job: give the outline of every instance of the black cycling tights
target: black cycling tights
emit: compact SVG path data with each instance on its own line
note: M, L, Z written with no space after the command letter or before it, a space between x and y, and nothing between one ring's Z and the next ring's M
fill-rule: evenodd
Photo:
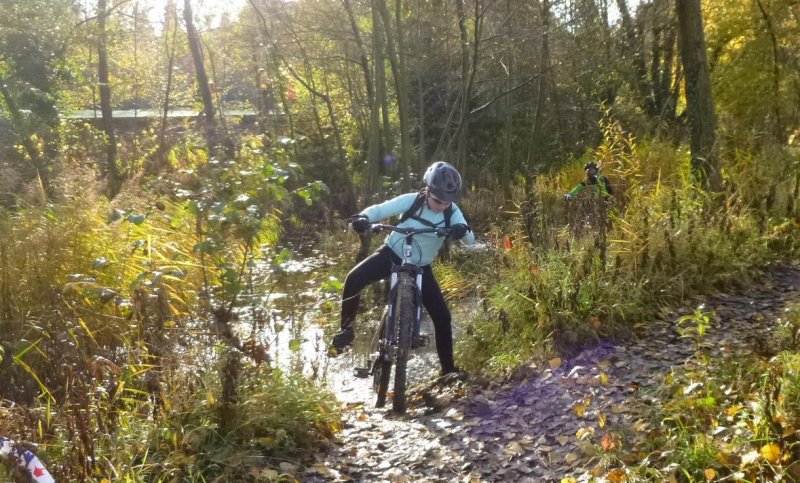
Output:
M354 323L359 306L360 292L370 284L390 277L393 263L400 264L401 260L388 246L383 245L380 249L365 259L350 271L345 280L342 298L341 323L343 329ZM434 276L430 264L422 268L422 301L424 306L431 318L435 330L436 348L443 371L454 369L451 315L440 288Z

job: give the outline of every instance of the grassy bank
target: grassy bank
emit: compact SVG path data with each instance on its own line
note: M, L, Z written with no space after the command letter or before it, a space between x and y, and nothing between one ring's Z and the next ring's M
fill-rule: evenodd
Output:
M660 307L680 301L688 294L703 294L748 283L757 278L765 266L800 254L800 201L798 197L798 150L774 147L755 154L728 152L725 191L714 195L698 190L690 179L688 152L658 141L638 145L612 122L604 126L604 144L564 170L536 177L519 193L512 219L499 223L493 237L497 250L478 265L492 268L461 275L464 281L473 278L484 303L471 321L467 336L457 346L462 359L469 368L502 372L532 358L544 359L558 354L569 354L601 338L622 336L636 324L645 323ZM581 166L590 159L601 163L616 192L607 207L590 198L567 204L562 197L582 177Z

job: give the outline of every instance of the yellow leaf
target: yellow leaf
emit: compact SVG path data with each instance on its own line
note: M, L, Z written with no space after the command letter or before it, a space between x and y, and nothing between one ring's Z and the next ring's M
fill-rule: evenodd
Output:
M743 409L743 405L735 405L725 410L727 416L732 417L734 416Z
M606 373L601 371L599 375L599 379L602 385L608 385L608 377Z
M597 420L600 427L600 428L604 428L606 424L606 417L600 412L598 412Z
M566 477L561 479L561 483L577 483L577 479L576 479L573 477Z
M583 427L585 428L581 428L576 432L576 436L578 440L583 440L593 435L595 431L593 427Z
M712 468L706 468L704 472L705 477L707 481L712 481L716 476L716 471Z
M208 390L207 395L207 403L208 405L212 405L215 403L215 399L212 392Z
M549 365L552 370L556 369L560 366L562 362L561 358L555 357L557 358L550 359L549 361Z
M777 463L781 456L781 451L780 447L775 443L765 445L760 449L760 453L762 457L771 463Z
M575 403L572 407L572 409L575 415L579 417L582 417L585 413L587 406L582 403Z
M726 454L720 451L716 455L716 460L720 463L727 466L731 464L730 460Z
M599 367L604 369L608 368L611 364L611 362L607 359L600 361L598 364Z
M100 481L100 483L110 483L110 480L107 478L102 478Z

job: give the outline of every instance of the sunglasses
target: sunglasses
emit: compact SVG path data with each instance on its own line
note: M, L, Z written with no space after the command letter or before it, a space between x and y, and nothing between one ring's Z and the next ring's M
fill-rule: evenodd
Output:
M430 194L428 198L431 202L432 201L438 205L445 206L450 205L451 202L441 200Z

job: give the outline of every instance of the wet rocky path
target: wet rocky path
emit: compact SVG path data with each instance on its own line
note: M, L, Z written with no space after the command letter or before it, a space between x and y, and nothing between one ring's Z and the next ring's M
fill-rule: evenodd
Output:
M375 409L372 401L348 403L343 429L329 452L317 456L300 477L302 481L524 481L560 481L564 476L585 474L595 461L592 448L604 443L600 439L612 427L642 438L648 428L647 410L670 372L691 369L696 362L694 339L681 337L676 329L677 318L692 313L701 302L713 316L702 344L711 359L769 351L770 335L776 329L783 310L789 303L800 303L800 265L773 268L761 283L742 291L689 301L681 307L662 310L659 318L636 326L629 340L617 343L603 342L568 360L552 360L548 368L522 367L514 380L454 381L417 388L409 415L392 415L388 409Z

